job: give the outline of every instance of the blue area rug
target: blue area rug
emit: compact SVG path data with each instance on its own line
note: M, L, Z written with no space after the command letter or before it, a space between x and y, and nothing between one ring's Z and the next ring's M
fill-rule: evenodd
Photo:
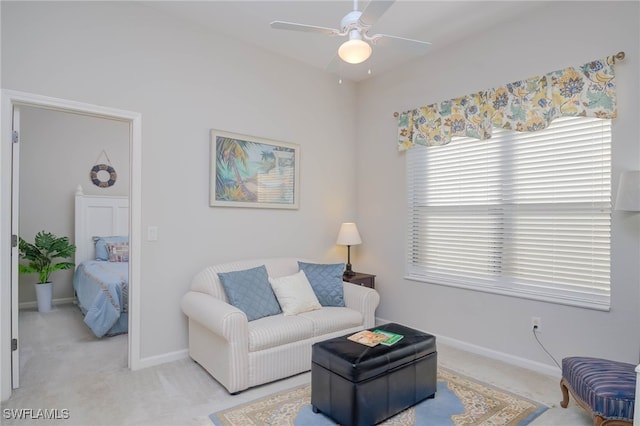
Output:
M445 369L439 368L437 390L435 398L426 400L388 419L380 424L385 426L438 425L501 425L524 426L528 424L548 409L548 407L506 391ZM310 403L310 385L305 385L227 410L211 414L210 418L216 426L240 426L285 425L308 426L332 426L336 423L321 413L313 413Z

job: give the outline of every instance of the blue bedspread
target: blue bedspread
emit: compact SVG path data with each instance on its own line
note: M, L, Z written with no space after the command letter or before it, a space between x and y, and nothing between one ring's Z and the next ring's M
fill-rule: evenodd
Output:
M78 266L74 274L73 284L80 308L85 316L84 321L97 337L119 334L127 332L126 322L128 315L128 262L120 262L98 261L93 260L84 262Z

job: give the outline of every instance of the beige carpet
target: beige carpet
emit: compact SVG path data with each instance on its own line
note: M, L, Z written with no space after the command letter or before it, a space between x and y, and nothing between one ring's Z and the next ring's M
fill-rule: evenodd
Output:
M127 335L104 339L96 339L85 325L76 305L55 305L53 310L45 315L34 309L20 309L20 335L21 375L20 388L14 390L10 399L0 403L0 411L16 409L68 409L71 417L68 421L50 421L0 418L2 426L35 426L53 423L69 426L196 426L213 425L210 418L211 412L217 412L266 397L310 382L310 372L249 389L232 396L200 366L188 358L135 371L127 369ZM561 408L560 373L555 378L438 343L438 365L545 404L550 408L534 420L531 426L594 426L591 416L571 399L568 408Z
M524 398L446 369L440 368L438 372L438 390L435 398L426 400L381 423L386 426L398 426L431 424L438 425L446 424L457 425L526 425L545 411L547 407ZM324 415L313 413L310 405L311 385L304 385L293 389L263 398L259 400L213 414L210 417L214 424L221 426L281 425L334 425L332 421Z

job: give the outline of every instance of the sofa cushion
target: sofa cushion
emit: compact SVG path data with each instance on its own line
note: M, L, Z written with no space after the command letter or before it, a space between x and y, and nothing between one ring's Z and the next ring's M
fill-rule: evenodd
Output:
M298 317L303 317L309 319L313 324L313 336L319 336L354 327L362 326L363 322L363 315L358 311L344 307L324 307L320 310L307 312L298 315Z
M300 271L295 274L287 276L275 278L269 277L269 281L275 294L282 311L285 316L295 315L304 312L320 309L321 306L312 288L303 271Z
M281 314L262 318L249 323L249 352L254 352L305 340L313 336L314 325L309 319L298 316L285 316Z
M239 271L219 272L218 276L227 296L229 303L241 310L247 315L247 320L252 321L267 316L278 314L282 312L269 282L266 267L263 265L253 268Z
M345 307L343 291L343 282L342 278L344 269L344 263L334 264L323 264L309 263L298 261L299 269L304 272L312 287L319 301L322 306L334 306Z

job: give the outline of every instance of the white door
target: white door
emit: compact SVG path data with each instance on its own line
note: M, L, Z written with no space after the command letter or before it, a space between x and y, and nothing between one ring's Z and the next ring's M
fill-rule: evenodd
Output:
M20 122L20 110L18 106L13 106L12 131L13 131L12 156L12 187L11 191L12 203L11 223L12 235L11 264L11 296L12 302L11 317L12 351L12 389L19 388L19 371L20 367L19 356L18 321L19 309L18 286L18 268L19 252L18 247L19 225L19 148Z
M139 305L140 289L138 284L141 280L140 274L141 242L141 144L142 138L141 123L142 117L139 113L60 99L2 89L2 110L1 119L4 129L11 128L20 131L18 105L25 105L69 111L75 111L100 116L125 120L131 122L130 147L131 176L130 197L130 244L131 252L129 268L130 287L129 292L129 304L130 308L128 341L129 351L129 368L136 370L142 367L140 356L140 341L138 337L140 325ZM8 165L10 154L0 156L2 177L0 186L3 199L10 191L11 212L6 209L0 209L0 228L10 221L5 219L11 213L11 234L17 237L19 233L18 220L18 209L19 144L12 143L11 165ZM18 247L11 247L11 255L10 286L3 282L2 293L8 297L0 299L3 310L11 302L11 331L4 320L0 329L0 341L5 342L11 332L11 339L18 338L18 319L19 315L18 294ZM0 394L4 400L12 395L10 389L19 387L19 373L20 363L18 350L11 351L11 356L5 356L5 346L0 359ZM1 228L3 240L8 232ZM8 148L3 144L1 150L4 154ZM3 265L8 260L3 256ZM12 176L10 184L8 175ZM17 347L21 343L17 340Z

